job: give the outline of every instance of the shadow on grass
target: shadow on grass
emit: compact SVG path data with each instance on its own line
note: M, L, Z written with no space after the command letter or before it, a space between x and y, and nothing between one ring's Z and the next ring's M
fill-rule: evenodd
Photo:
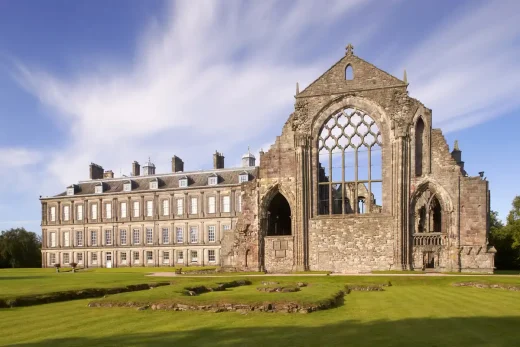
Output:
M39 342L18 344L12 346L35 347L51 346L55 347L78 346L254 346L405 346L517 346L520 339L520 317L468 317L463 318L407 319L393 321L378 321L367 323L355 321L346 321L334 324L310 327L286 326L230 328L202 328L185 331L179 331L117 335L96 338L78 337L47 339ZM269 320L267 313L264 319Z
M0 280L25 280L29 279L30 280L44 278L48 278L48 276L10 276L8 277L4 276L0 276Z

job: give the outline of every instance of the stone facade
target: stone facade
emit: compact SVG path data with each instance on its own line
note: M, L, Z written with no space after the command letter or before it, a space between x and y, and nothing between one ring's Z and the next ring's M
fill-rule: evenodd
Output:
M240 203L229 215L211 216L171 215L161 221L160 212L149 220L141 216L137 223L144 231L148 222L159 230L163 221L173 230L179 222L187 229L191 223L200 223L200 231L208 224L222 225L224 217L232 228L220 231L216 244L206 244L206 236L201 236L202 243L195 245L176 245L174 239L163 249L188 251L194 247L201 252L201 258L207 260L206 252L213 246L218 253L213 263L239 270L277 272L312 270L325 270L343 273L410 269L436 271L493 272L495 249L488 245L490 198L488 182L480 176L467 176L457 143L451 152L440 129L432 129L432 111L408 95L406 77L402 80L390 75L353 54L353 47L349 45L344 57L301 92L297 88L294 110L270 149L260 153L260 166L248 168L249 180L215 188L200 184L188 189L169 184L153 192L145 191L139 193L143 206L148 197L160 204L160 196L170 196L173 210L176 197L197 194L205 201L204 194L229 194ZM47 256L51 251L47 241L50 230L74 229L68 226L48 224L49 204L55 204L61 210L64 203L75 202L76 197L59 196L42 200L45 267L50 265ZM105 201L118 201L123 197L132 201L134 195L118 191L111 195L90 195L81 199L85 205L95 201L101 205ZM126 221L80 222L86 232L112 224L116 233ZM161 264L160 237L154 245L136 245L140 252L150 249L158 252L153 264ZM254 166L254 159L246 155L243 163ZM182 172L168 175L178 181ZM214 157L219 169L224 166ZM107 252L104 248L95 251Z
M257 252L248 263L249 270L253 263L261 270L269 272L288 272L302 270L327 270L341 273L415 269L437 271L492 272L494 268L494 249L488 245L489 217L490 204L488 182L480 177L469 177L464 169L460 151L457 146L451 153L440 129L432 129L432 111L417 100L408 96L407 81L396 78L354 55L353 47L349 45L345 56L304 90L296 93L294 110L270 149L260 155L259 173L255 186L244 192L244 202L251 205L237 221L247 225L247 236L239 231L234 233L234 249L226 254L232 256L236 267L244 270L246 252ZM361 121L357 120L351 134L345 133L354 116L350 112L357 113L365 121L372 122L377 140L370 140L380 147L380 168L375 168L368 160L368 180L356 177L348 180L346 172L354 166L358 173L362 166L357 159L363 152L354 145L351 149L329 150L331 158L337 152L344 156L355 152L356 162L329 165L332 170L344 167L341 175L335 177L321 162L321 151L325 145L324 128L332 136L335 130L331 118L339 124L332 145L340 145L342 131L346 137L344 144L352 140L359 131ZM291 235L269 235L270 204L278 193L284 196L290 206ZM339 190L354 185L354 190L347 190L336 208ZM379 196L369 192L377 185L381 187ZM347 79L346 69L353 69L353 79ZM339 125L341 111L348 120ZM366 142L368 135L360 134L361 142Z
M241 189L240 176L246 181L256 178L257 170L254 166L235 169L217 169L205 172L178 173L155 175L151 169L148 175L119 178L105 178L102 174L91 180L70 186L66 192L53 197L42 198L42 267L51 267L58 263L65 267L74 261L81 267L164 266L216 266L221 264L220 249L226 234L235 228L238 216L241 212ZM102 184L103 190L96 193L95 187ZM185 187L179 182L187 179ZM125 183L130 185L126 190ZM216 181L209 180L215 177Z

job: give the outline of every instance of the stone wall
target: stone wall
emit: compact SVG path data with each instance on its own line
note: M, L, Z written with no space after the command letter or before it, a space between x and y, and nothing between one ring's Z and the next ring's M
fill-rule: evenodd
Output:
M388 270L395 269L394 250L394 223L393 218L386 216L375 216L366 215L357 217L325 217L314 218L310 223L309 246L309 266L311 270L324 270L343 273L356 272L368 272L374 270Z
M268 236L264 238L265 246L265 271L272 273L285 273L293 271L294 261L294 236Z

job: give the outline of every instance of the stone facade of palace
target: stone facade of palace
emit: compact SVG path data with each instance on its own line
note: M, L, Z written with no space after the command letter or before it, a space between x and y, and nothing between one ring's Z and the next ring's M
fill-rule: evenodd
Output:
M249 152L242 157L242 167L226 169L222 153L214 153L214 170L184 172L182 159L173 156L171 173L156 174L154 165L148 161L141 169L137 162L132 163L132 176L116 178L97 164L90 165L90 180L69 186L65 193L42 199L43 267L74 262L85 267L156 266L189 266L218 265L238 270L277 272L324 270L343 273L409 269L437 271L493 272L495 249L488 244L490 202L489 182L480 175L471 177L465 171L461 152L456 142L451 152L440 129L432 129L432 111L408 94L406 77L399 79L381 70L353 54L353 47L349 44L344 57L305 89L296 91L294 109L270 149L260 153L260 164L255 167L255 157Z

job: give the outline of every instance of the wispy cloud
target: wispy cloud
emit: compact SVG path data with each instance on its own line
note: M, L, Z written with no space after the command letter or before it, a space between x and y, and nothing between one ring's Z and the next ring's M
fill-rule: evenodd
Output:
M442 22L437 27L428 37L413 50L403 65L408 71L411 95L417 97L433 110L434 123L447 132L471 126L491 119L512 110L520 108L520 100L518 92L520 85L520 65L518 61L520 54L520 1L505 1L493 2L485 1L475 8L475 2L470 2L472 6L455 11Z
M129 173L131 160L153 156L160 171L167 171L168 158L175 153L189 159L187 166L193 169L210 160L211 152L217 149L225 151L237 143L248 141L259 144L266 142L262 135L272 122L286 119L289 114L296 81L307 83L321 73L321 64L315 60L305 63L291 63L301 38L313 31L326 32L328 27L351 14L367 2L338 0L326 2L304 1L282 3L274 1L250 2L178 1L168 10L169 15L167 23L152 23L137 45L134 65L127 69L116 67L109 69L88 68L76 78L61 78L44 71L19 63L17 80L52 110L56 118L70 129L70 145L50 156L47 168L51 181L57 179L63 186L86 176L88 163L95 160L118 173L120 168Z
M37 151L31 150L24 148L0 148L0 162L5 164L5 167L13 168L17 168L29 165L34 165L39 163L42 159L42 154Z

